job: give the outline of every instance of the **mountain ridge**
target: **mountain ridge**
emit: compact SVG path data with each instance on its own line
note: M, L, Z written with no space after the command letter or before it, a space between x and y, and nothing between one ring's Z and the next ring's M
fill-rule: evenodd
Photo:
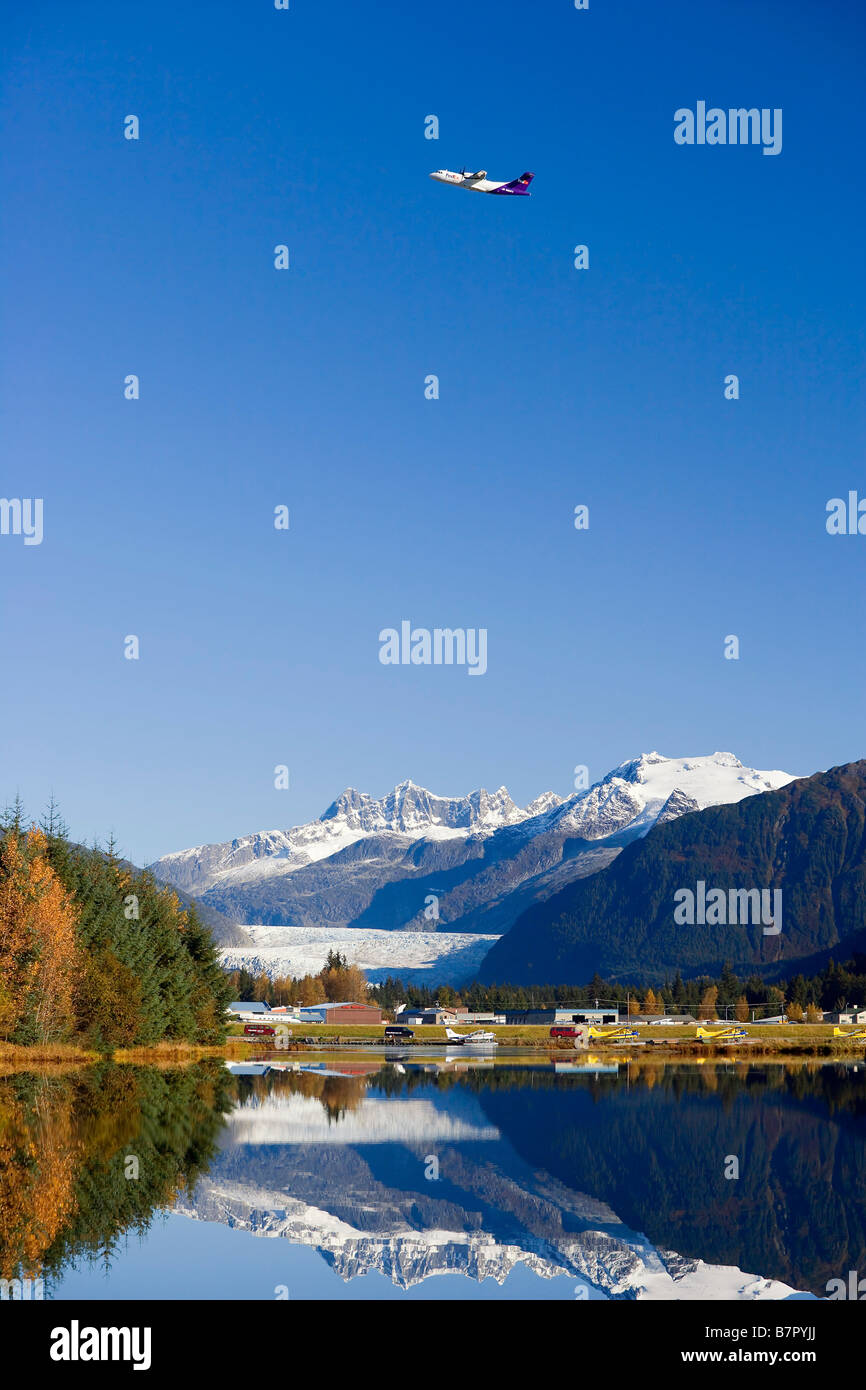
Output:
M747 768L730 752L673 760L653 751L621 764L596 783L565 798L546 791L521 809L502 786L493 793L481 788L462 797L440 797L407 779L380 799L348 787L317 820L285 830L265 831L170 854L149 866L156 877L177 886L238 922L291 926L322 926L494 933L506 932L521 911L574 879L604 867L631 838L645 833L658 819L667 820L696 807L735 800L792 780L788 773Z
M660 980L675 975L717 975L727 961L742 976L754 971L767 978L825 964L831 955L866 950L866 764L865 760L818 773L734 804L689 811L667 823L656 823L644 838L633 841L601 875L569 884L517 918L510 933L492 948L479 971L484 983L585 980L595 972L620 980ZM725 904L733 892L781 893L782 914L776 931L755 918L741 923L724 915L721 921L676 919L675 910L679 894L695 892L699 883L722 893Z

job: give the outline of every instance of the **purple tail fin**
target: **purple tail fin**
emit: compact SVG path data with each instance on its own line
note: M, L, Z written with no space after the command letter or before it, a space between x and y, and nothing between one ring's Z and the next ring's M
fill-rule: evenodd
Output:
M498 194L523 195L530 196L529 189L529 185L535 176L532 172L524 172L519 178L503 185L493 191Z

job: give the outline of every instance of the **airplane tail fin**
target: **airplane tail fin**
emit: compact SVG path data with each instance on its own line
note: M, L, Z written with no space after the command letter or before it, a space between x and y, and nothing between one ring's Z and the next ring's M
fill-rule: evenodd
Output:
M506 194L530 196L529 189L529 185L535 176L532 172L524 172L520 177L505 184L493 191L498 194Z

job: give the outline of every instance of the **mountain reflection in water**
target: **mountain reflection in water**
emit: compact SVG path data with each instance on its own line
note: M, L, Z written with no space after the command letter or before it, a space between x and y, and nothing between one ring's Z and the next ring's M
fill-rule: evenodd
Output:
M662 1063L656 1060L598 1066L561 1059L432 1062L326 1058L320 1054L230 1068L214 1061L181 1069L105 1067L65 1076L27 1074L0 1079L0 1275L52 1276L76 1260L124 1261L123 1232L146 1232L153 1212L170 1208L189 1219L187 1245L213 1223L317 1251L337 1277L332 1297L356 1277L378 1272L398 1288L410 1289L437 1273L502 1282L518 1268L538 1280L573 1278L579 1298L784 1298L796 1291L825 1296L827 1280L866 1266L866 1070L851 1064ZM725 1178L731 1155L739 1159L739 1178ZM137 1180L125 1175L130 1155L139 1158Z

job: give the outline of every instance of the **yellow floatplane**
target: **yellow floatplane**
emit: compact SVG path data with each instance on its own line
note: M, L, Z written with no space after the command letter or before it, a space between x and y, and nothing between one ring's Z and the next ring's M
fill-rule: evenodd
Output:
M748 1035L744 1029L735 1027L725 1027L714 1029L698 1026L696 1033L696 1038L706 1042L737 1042L745 1040Z

